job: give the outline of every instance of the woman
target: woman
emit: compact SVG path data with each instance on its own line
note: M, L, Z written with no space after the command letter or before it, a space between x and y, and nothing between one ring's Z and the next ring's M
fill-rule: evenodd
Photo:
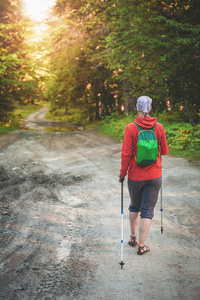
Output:
M138 115L134 122L127 125L125 129L125 133L122 147L121 158L121 167L119 181L123 181L128 172L128 188L131 202L129 208L129 213L131 234L129 242L129 245L136 247L138 243L136 237L137 230L139 225L139 237L138 254L142 255L151 250L144 244L151 225L151 221L154 215L154 210L158 197L159 192L162 182L162 176L161 155L165 155L169 153L169 148L167 144L165 133L163 125L157 122L157 118L153 118L149 116L149 112L151 111L152 99L147 96L142 96L137 99L137 104L136 104ZM158 156L155 162L149 166L141 166L136 162L137 152L137 146L139 130L137 125L147 130L151 129L155 127L154 132L156 136L158 145Z

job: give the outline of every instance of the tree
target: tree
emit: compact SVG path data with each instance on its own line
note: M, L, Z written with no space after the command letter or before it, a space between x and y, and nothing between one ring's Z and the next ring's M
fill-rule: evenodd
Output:
M11 113L15 106L16 102L25 101L29 100L33 101L33 97L37 97L38 91L38 78L31 58L27 53L27 47L25 43L25 38L24 34L27 24L24 20L20 12L21 10L21 1L4 0L0 2L1 11L0 12L0 88L1 92L0 99L0 121L7 121Z
M168 108L169 102L171 110L178 110L179 113L185 111L184 117L193 124L199 120L198 115L199 106L198 95L199 90L197 82L199 77L199 30L200 30L198 17L200 10L198 1L137 1L118 0L106 2L106 21L110 29L110 33L105 40L106 49L105 56L111 69L116 68L121 68L123 72L121 78L128 79L132 82L132 88L135 99L142 94L148 94L154 98L155 108L160 111Z
M109 114L115 109L120 107L120 101L118 97L117 81L113 72L108 69L101 57L102 37L103 27L96 22L95 15L97 11L91 12L89 8L85 11L85 1L58 1L55 10L59 17L57 31L51 34L52 39L50 42L49 64L50 79L46 85L48 97L52 103L52 109L65 107L66 113L76 115L76 121L83 122L83 120L91 121L98 118L103 115Z
M200 28L198 17L200 10L199 5L196 0L172 1L166 0L161 2L153 0L148 1L140 0L81 1L59 0L56 6L56 12L59 17L60 26L53 38L52 50L50 54L50 69L53 74L49 91L56 106L61 103L70 109L75 107L87 116L96 114L97 119L99 113L109 114L114 110L120 110L123 101L127 112L134 110L137 97L145 94L153 98L153 110L160 113L164 110L176 112L178 117L194 124L199 121L199 89L198 85L199 71L199 32ZM52 93L54 79L59 90L59 99Z

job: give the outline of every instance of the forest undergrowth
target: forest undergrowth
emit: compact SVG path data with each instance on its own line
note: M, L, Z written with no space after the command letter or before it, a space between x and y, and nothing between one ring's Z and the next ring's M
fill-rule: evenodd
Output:
M158 120L164 127L166 134L167 141L170 148L170 155L177 157L181 157L186 158L190 161L196 162L200 161L200 124L193 126L190 124L185 122L175 121L175 116L172 114L170 115L164 112L158 115ZM109 115L103 119L98 127L99 132L112 137L119 142L122 142L126 125L129 123L134 122L136 115L120 116L114 114L109 117Z
M178 120L179 121L174 121L177 117L172 113L170 114L165 112L165 111L157 116L159 122L164 126L166 134L167 141L170 148L170 155L177 157L181 157L186 158L190 161L196 164L200 161L200 124L193 126L189 123ZM114 138L117 142L122 142L123 140L125 128L127 124L133 122L136 116L137 115L132 114L126 115L121 115L114 113L109 116L104 117L101 121L89 123L85 126L86 131L87 130L95 127L100 133ZM0 123L0 135L8 133L16 129L19 129L22 121L25 120L28 115L36 111L40 108L45 105L49 105L49 102L39 102L32 105L31 104L20 106L15 109L12 119L7 123ZM71 120L65 116L54 116L48 112L46 117L57 121L64 122L68 122Z

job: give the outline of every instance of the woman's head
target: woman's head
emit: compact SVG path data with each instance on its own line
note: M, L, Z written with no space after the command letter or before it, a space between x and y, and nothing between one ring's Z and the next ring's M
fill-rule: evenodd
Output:
M142 96L138 98L137 101L136 105L137 111L143 113L145 116L145 114L149 114L150 110L151 112L152 104L152 99L147 96Z

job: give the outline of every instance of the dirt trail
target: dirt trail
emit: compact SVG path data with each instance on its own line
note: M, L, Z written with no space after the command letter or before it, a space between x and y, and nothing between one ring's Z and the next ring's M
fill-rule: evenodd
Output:
M53 120L46 119L45 115L46 115L49 110L49 107L45 106L43 107L37 111L29 115L23 123L22 126L23 126L29 129L34 130L41 132L53 132L58 131L65 132L78 130L82 131L83 129L83 127L65 123L53 121Z
M128 209L129 201L126 181L124 189L124 269L120 270L120 186L118 179L121 146L110 138L100 135L94 131L87 131L68 133L51 133L24 131L11 133L6 137L12 142L0 150L0 223L1 229L0 256L0 270L1 274L0 299L18 300L47 299L58 300L75 299L79 300L86 299L90 300L113 299L119 300L140 299L199 299L200 287L200 250L199 229L200 170L190 166L187 160L173 158L169 156L163 158L163 171L164 235L160 234L160 198L155 211L155 216L147 242L152 250L143 256L136 255L137 248L128 247L129 231Z

